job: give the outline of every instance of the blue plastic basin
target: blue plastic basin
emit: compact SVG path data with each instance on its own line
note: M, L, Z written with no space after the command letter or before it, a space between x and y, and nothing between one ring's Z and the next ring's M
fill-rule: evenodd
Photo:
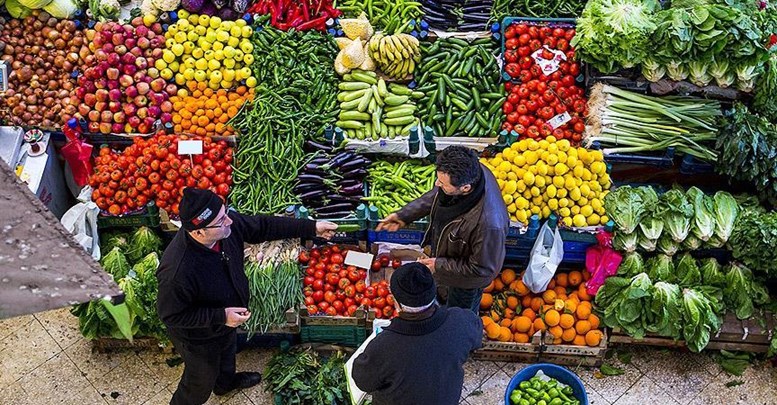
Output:
M521 370L512 377L505 392L505 405L512 405L510 399L510 395L518 386L522 381L526 381L535 376L538 371L542 370L544 374L559 381L559 382L572 387L574 397L580 401L581 405L589 405L586 392L582 382L577 375L566 368L552 364L544 363L539 363L527 367Z

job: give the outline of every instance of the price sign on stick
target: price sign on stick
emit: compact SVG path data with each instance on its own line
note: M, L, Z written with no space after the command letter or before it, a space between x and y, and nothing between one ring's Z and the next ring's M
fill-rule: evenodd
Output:
M178 155L189 155L192 166L194 166L192 155L203 154L203 140L178 140Z

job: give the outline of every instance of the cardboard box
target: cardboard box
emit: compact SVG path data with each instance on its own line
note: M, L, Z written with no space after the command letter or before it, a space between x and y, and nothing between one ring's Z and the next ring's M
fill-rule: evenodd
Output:
M383 268L377 272L370 272L370 283L376 283L382 280L390 281L391 276L395 269L390 264L393 260L398 259L404 264L410 262L414 262L419 259L428 258L426 253L411 248L393 247L402 245L383 245L384 248L381 248L381 244L377 243L371 246L371 253L375 255L376 259L383 255L387 255L389 259L389 266ZM384 247L390 247L387 249Z

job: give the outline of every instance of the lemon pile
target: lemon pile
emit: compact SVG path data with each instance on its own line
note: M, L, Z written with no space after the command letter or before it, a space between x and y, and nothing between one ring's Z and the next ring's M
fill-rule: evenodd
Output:
M218 17L190 14L181 9L178 21L168 27L162 58L156 60L155 65L164 79L169 80L173 78L178 85L183 85L188 81L207 82L209 87L214 90L231 88L244 79L247 87L256 87L257 81L252 75L251 66L254 60L253 45L250 40L254 31L242 18L235 21L223 21Z
M500 187L511 220L527 224L530 217L535 214L543 218L549 217L551 213L556 213L566 227L580 227L604 225L609 221L604 209L603 200L610 187L611 183L601 151L590 150L580 147L573 147L568 140L556 140L552 135L543 140L524 139L514 143L492 158L481 160L494 174Z

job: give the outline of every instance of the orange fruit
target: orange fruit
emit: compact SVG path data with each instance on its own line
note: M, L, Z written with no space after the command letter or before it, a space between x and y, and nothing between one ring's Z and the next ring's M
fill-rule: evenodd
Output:
M529 331L532 325L532 320L527 317L523 316L519 316L513 320L512 325L515 331L525 333Z
M562 339L559 337L560 338L555 338L552 343L552 344L557 345L561 344L562 343Z
M554 310L550 309L552 310L547 311L544 316L544 320L547 325L553 327L559 324L560 320L560 316L558 312Z
M536 318L533 323L533 328L537 331L544 331L548 328L547 327L544 322L541 318Z
M513 296L509 296L506 301L508 308L515 310L518 306L519 305L519 301L517 297Z
M573 300L576 304L580 302L581 300L580 301L578 294L578 290L574 291L568 295L568 299Z
M564 313L566 314L560 314L559 322L558 324L564 329L568 329L572 328L575 324L575 319L572 315Z
M586 269L584 269L582 273L583 279L583 281L588 281L591 277L591 273Z
M494 291L496 292L500 292L504 290L504 284L499 277L494 280Z
M505 308L507 309L504 309L503 318L504 318L512 320L515 316L516 315L515 311L509 308Z
M572 298L568 299L564 302L564 312L571 314L575 314L577 308L577 304Z
M561 298L559 297L564 296L566 297L567 293L566 295L567 292L565 287L558 286L553 289L557 296L557 298Z
M563 287L567 287L568 285L568 275L565 273L560 273L556 275L556 284L559 286Z
M575 287L579 286L582 282L583 281L583 277L581 272L576 270L569 273L568 278L569 286L571 287Z
M530 339L529 335L525 333L515 333L514 336L514 341L518 343L528 343Z
M524 281L520 280L520 279L515 281L515 284L514 291L520 295L518 296L527 296L530 292L530 291L527 286L522 282Z
M481 319L484 326L484 328L491 324L495 324L494 323L493 319L487 316L482 316Z
M513 336L513 334L511 330L507 327L501 327L500 330L499 335L497 339L500 341L504 342L508 342L512 340Z
M499 323L500 326L510 328L512 324L512 320L511 319L503 318Z
M568 329L564 329L562 335L562 340L565 342L572 342L575 338L577 336L576 332L574 328L570 328Z
M546 304L553 304L556 298L556 293L552 290L548 290L544 292L543 291L542 298Z
M554 309L560 312L563 312L565 308L565 301L561 299L556 299L553 304L553 309Z
M530 295L526 295L522 297L521 302L522 307L526 308L530 308L531 306L532 298L534 298Z
M597 315L594 314L590 314L588 318L588 322L590 323L591 327L591 329L598 329L600 325L600 320Z
M514 270L510 269L504 269L501 274L500 277L501 281L506 285L510 285L516 278L516 274Z
M494 283L493 279L489 285L484 289L484 293L491 293L493 291L494 287Z
M526 308L522 311L521 315L527 317L533 321L536 319L536 313L530 308Z
M551 280L547 286L546 290L552 290L556 287L556 283L554 279L551 279Z
M561 339L561 338L563 334L563 329L559 326L555 325L557 326L550 327L547 331L557 339Z
M488 293L483 293L481 299L480 304L480 308L482 309L486 309L490 308L493 304L493 297L492 295Z
M591 327L591 323L589 321L585 320L579 320L575 325L575 329L578 334L583 335L584 335L592 329Z
M585 334L585 340L587 345L593 347L598 346L600 342L603 335L601 331L596 330L592 330Z
M493 340L498 339L501 330L500 326L495 323L492 322L492 323L486 326L485 329L488 338Z
M542 298L538 297L535 297L531 299L531 309L535 311L535 312L539 312L541 309L544 302Z
M581 301L591 301L592 297L587 293L585 286L585 284L581 284L577 290L578 296Z
M582 320L586 320L591 314L591 307L590 303L586 302L581 302L577 307L576 311L576 315L578 319Z
M572 343L573 345L582 346L586 346L585 336L579 335L577 335L574 339Z
M501 316L497 311L493 310L491 310L490 313L491 318L496 322L498 322L501 320Z

